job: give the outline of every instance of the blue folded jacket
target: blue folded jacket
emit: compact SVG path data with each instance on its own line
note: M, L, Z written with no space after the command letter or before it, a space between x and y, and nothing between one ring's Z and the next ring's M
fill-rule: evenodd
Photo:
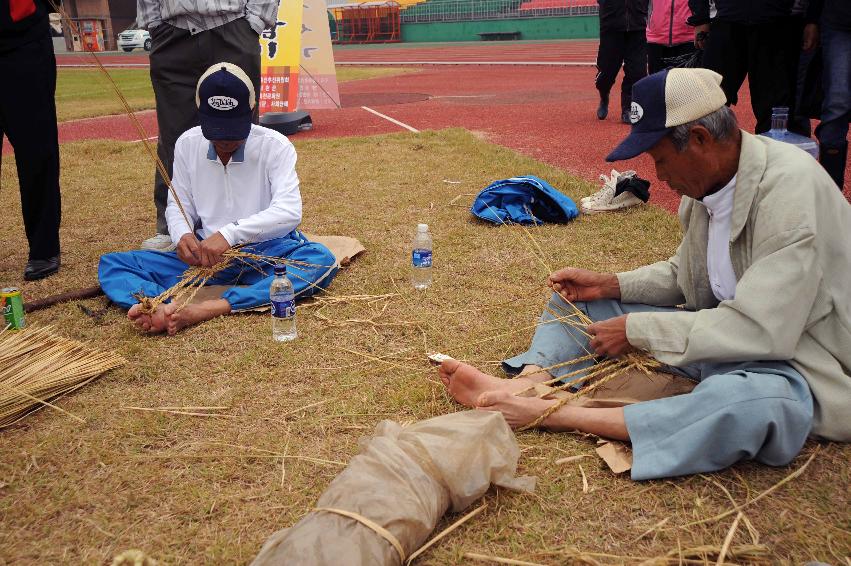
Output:
M547 222L564 223L578 216L579 212L575 204L571 199L554 188L545 181L534 176L521 176L494 182L480 192L475 199L471 208L471 213L478 218L494 223L542 224Z

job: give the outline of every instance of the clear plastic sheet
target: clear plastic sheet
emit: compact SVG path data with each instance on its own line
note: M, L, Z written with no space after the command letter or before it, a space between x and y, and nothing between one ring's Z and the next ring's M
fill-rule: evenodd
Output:
M456 512L463 510L485 493L491 484L511 489L531 492L534 488L535 478L515 476L520 451L513 434L500 413L481 411L465 411L418 422L404 428L391 420L379 423L373 436L361 440L361 451L331 483L316 503L316 508L331 508L355 513L383 527L400 543L405 555L409 556L425 542L441 517L450 506ZM252 564L256 566L286 565L339 566L364 566L399 565L402 560L396 548L378 533L354 519L326 511L312 511L290 528L276 532L267 540Z

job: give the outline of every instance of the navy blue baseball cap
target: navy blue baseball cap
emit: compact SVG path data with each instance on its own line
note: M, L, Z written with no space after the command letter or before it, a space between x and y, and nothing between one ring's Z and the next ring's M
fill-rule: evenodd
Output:
M726 97L720 86L722 76L708 69L696 68L675 68L658 72L641 79L635 83L632 90L632 100L629 116L631 124L631 132L605 159L610 162L634 158L652 148L675 127L701 118L723 107L726 102Z
M253 111L256 101L256 97L253 84L245 72L237 66L230 63L217 63L208 68L198 81L196 92L196 101L199 119L204 137L209 140L243 140L247 138L251 128Z

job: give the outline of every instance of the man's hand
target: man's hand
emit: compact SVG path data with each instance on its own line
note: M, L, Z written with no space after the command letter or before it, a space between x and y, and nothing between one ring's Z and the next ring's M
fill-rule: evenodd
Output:
M176 251L178 258L189 265L196 266L201 264L201 249L198 241L194 234L188 233L182 236L177 246Z
M710 28L710 23L695 26L695 35L694 44L696 48L702 50L705 48L706 38L708 37Z
M201 266L210 267L223 260L222 254L232 247L230 245L220 232L217 232L200 243L200 254Z
M614 318L594 323L588 326L586 330L592 337L589 344L594 351L598 354L612 358L617 357L634 350L627 338L626 327L627 315L622 315Z
M620 289L618 280L616 275L599 273L588 270L575 268L566 268L555 272L548 277L548 286L568 301L572 302L579 301L589 301L603 299L620 299Z
M814 23L810 23L805 26L803 31L802 48L803 52L809 52L813 50L818 46L819 40L819 34L818 25Z

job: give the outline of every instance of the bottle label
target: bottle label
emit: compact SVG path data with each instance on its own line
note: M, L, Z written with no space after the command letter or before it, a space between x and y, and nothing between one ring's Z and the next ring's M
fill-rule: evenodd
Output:
M278 318L290 318L295 316L296 312L296 308L294 299L283 301L271 301L271 312L273 317Z
M428 268L432 267L432 251L425 249L414 249L412 253L412 266L419 268Z

